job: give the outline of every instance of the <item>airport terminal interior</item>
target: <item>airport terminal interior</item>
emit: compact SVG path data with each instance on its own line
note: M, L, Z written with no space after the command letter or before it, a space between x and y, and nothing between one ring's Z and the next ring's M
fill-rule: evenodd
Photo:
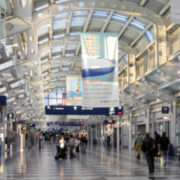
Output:
M120 180L142 180L151 179L156 180L165 179L176 180L180 179L180 0L175 0L0 0L0 134L0 179L5 180Z

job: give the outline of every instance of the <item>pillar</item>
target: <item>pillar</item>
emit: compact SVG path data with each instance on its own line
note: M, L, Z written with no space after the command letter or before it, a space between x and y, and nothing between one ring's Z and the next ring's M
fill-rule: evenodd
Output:
M171 114L170 129L170 139L171 145L172 143L175 147L176 145L176 101L175 98L171 104L171 109L170 107L171 112L170 110Z
M145 111L146 125L146 132L150 132L150 113L149 106L146 106Z
M131 112L128 116L129 126L129 146L128 147L130 152L132 148L132 114Z
M119 129L120 126L119 125L120 121L119 123L120 120L118 116L117 118L117 122L116 120L117 124L117 150L121 149L120 148L119 143L120 142Z

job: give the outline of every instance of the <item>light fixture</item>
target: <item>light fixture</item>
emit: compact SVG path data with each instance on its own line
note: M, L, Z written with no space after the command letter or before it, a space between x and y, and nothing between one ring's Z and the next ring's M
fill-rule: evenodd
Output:
M26 6L27 2L27 0L20 0L20 3L23 8Z

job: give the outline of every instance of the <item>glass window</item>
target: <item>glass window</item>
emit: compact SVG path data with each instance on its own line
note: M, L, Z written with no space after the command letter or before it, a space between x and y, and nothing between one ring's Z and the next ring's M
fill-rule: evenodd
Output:
M49 99L49 105L56 105L57 103L56 104L56 99Z
M105 11L94 11L93 14L94 17L107 18L109 14L109 12Z
M13 61L8 61L8 62L1 64L0 65L0 70L6 69L12 66L13 66Z
M79 26L83 26L85 22L86 18L84 17L75 17L73 18L72 19L71 26L74 27Z
M56 91L54 91L49 94L49 99L54 98L56 98Z
M152 32L148 30L147 32L146 30L146 35L149 41L152 42L154 39Z
M87 11L83 10L85 11L75 11L73 12L73 16L86 16L88 13L88 11Z
M146 26L147 25L135 19L133 19L130 24L134 27L140 30L144 30Z
M67 21L65 20L57 20L59 21L54 21L53 24L53 30L65 29L66 27L66 25Z
M112 17L112 20L116 20L124 23L125 22L127 21L128 17L129 16L122 15L118 13L114 13Z
M44 99L44 106L45 106L49 105L48 100L49 99Z

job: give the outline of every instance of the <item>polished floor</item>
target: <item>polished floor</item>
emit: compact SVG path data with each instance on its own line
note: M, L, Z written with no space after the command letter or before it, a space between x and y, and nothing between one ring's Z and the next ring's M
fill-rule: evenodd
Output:
M156 172L152 175L149 176L145 160L141 158L141 162L135 159L134 152L129 153L127 150L123 150L118 153L112 149L108 151L105 149L98 146L96 147L89 147L86 154L80 154L77 158L72 160L68 159L55 161L54 157L56 149L55 150L55 145L49 144L45 144L41 151L36 150L35 148L28 151L25 151L8 158L5 160L1 157L0 172L0 180L141 180L152 179L156 180L165 179L176 180L180 179L180 163L177 161L169 159L166 167L163 167L159 160L156 161Z

